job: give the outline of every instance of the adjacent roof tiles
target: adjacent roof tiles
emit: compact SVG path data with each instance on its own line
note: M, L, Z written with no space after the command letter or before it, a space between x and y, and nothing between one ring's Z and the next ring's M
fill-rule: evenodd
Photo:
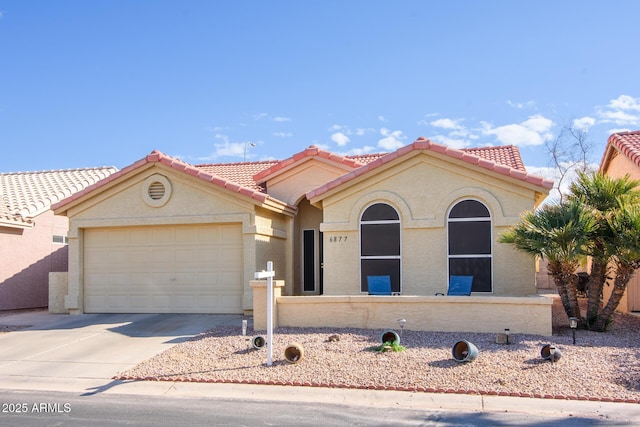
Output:
M32 172L0 173L0 223L9 226L32 226L34 217L50 209L53 204L72 195L105 178L118 170L113 167L101 167L77 169Z
M606 170L606 169L614 154L610 148L611 147L623 154L638 166L640 167L640 131L632 131L628 132L621 132L612 134L608 140L608 145L600 165L600 170Z

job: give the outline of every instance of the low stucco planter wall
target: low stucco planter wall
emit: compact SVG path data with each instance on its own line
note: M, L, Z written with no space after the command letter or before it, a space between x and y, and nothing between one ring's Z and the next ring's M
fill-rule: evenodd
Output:
M530 334L552 336L552 299L543 296L517 297L471 296L460 297L446 296L363 296L277 296L274 314L274 326L287 327L322 327L380 329L398 327L397 319L404 317L407 321L405 329L422 331L499 333L508 327L512 333ZM266 328L266 299L254 297L254 301L263 301L265 308L254 306L254 328L258 330ZM254 292L266 291L266 288L254 287Z
M68 272L49 272L49 286L48 309L49 313L66 314L69 312L65 307L65 297L68 292Z

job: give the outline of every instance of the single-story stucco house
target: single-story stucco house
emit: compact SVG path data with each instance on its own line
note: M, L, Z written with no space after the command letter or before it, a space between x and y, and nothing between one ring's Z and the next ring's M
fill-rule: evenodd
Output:
M279 289L279 325L290 324L296 311L308 322L334 324L362 315L367 326L377 325L371 308L355 306L387 301L413 303L426 323L436 303L452 316L450 303L473 304L470 315L495 317L490 327L522 315L521 330L527 330L526 307L543 306L543 315L541 331L550 334L550 303L536 296L534 259L496 241L501 232L518 222L521 212L538 207L553 185L551 181L527 173L516 146L453 149L422 138L392 153L342 156L312 146L284 160L206 165L193 165L156 151L89 187L54 205L55 214L69 217L69 277L58 280L51 291L64 296L61 311L77 313L144 312L246 313L254 310L253 276L272 260ZM472 294L468 297L436 297L435 293L445 293L452 275L473 275ZM368 297L368 275L389 275L393 296ZM481 312L474 309L488 303L509 305L509 310L493 306ZM459 327L481 330L479 317ZM348 299L348 309L339 308Z
M609 137L599 169L603 174L616 178L624 177L626 174L633 179L640 180L640 131L614 133ZM635 312L640 311L640 275L636 273L628 283L626 292L617 309L624 313ZM605 295L605 299L609 297L612 287L606 285L604 289Z
M0 310L47 307L48 299L49 273L67 271L67 241L68 219L62 216L55 216L51 210L51 205L104 178L117 170L112 167L102 167L66 170L0 173Z

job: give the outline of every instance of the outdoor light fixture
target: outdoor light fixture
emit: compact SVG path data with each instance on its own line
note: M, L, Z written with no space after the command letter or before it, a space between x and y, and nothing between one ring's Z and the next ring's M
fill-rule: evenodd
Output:
M401 338L402 336L404 326L406 323L406 319L402 318L401 319L397 319L398 322L401 330Z
M249 141L245 143L244 150L244 160L246 163L247 151L247 146L256 147L256 144L250 141Z
M509 328L505 328L504 331L506 339L506 344L510 344L510 330Z
M575 335L578 324L579 319L575 317L570 317L569 319L569 323L570 327L572 329L573 341L574 346L576 343L576 335Z

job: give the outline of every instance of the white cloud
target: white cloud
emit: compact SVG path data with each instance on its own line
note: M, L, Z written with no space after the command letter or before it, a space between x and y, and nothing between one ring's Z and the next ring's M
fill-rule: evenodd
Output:
M387 121L384 116L380 115L377 117L380 122L386 123Z
M230 142L228 136L223 134L215 134L215 139L222 141L214 144L215 151L210 155L198 158L199 161L211 161L217 159L221 157L236 157L243 158L246 145L249 143L247 142Z
M429 124L432 126L445 129L461 129L462 127L458 122L460 121L447 118L442 118L430 122Z
M605 107L597 108L597 115L600 123L612 123L617 126L626 127L636 127L640 126L640 98L634 98L628 95L620 95L618 98L610 100L609 104Z
M350 142L348 137L353 136L363 136L369 133L374 133L378 131L374 128L357 128L353 130L348 126L344 125L334 124L329 129L330 132L333 132L332 139L332 141L337 132L343 136L348 138L346 142ZM340 145L344 145L339 142L334 140L334 141Z
M331 140L340 146L343 146L347 144L350 140L348 136L341 132L337 132L331 135Z
M390 151L396 150L405 145L404 141L408 138L399 130L391 131L386 128L380 128L380 134L384 137L378 141L378 147Z
M636 115L620 110L615 111L601 111L600 116L603 122L608 123L613 123L619 126L635 125L640 124L640 115Z
M620 95L618 98L611 100L608 106L609 108L623 110L631 110L640 111L640 98L634 98L628 95Z
M259 121L257 120L267 119L271 121L278 122L290 122L293 120L292 119L288 117L278 116L272 116L267 113L263 112L261 113L257 113L252 116L254 120Z
M579 130L587 132L590 128L596 124L596 120L594 118L587 116L584 117L576 119L573 120L573 127L577 128Z
M273 136L280 137L291 137L294 135L290 132L273 132Z
M518 109L530 108L535 107L535 101L526 101L525 103L513 102L511 100L507 100L506 102L510 107Z
M481 122L483 135L493 135L501 143L510 145L525 146L533 146L542 145L543 143L552 139L553 135L550 131L554 124L553 121L541 115L532 115L524 122L517 124L512 124L496 127L486 122Z
M372 128L357 128L354 132L355 135L359 136L363 136L367 133L377 132L376 131L376 129Z

